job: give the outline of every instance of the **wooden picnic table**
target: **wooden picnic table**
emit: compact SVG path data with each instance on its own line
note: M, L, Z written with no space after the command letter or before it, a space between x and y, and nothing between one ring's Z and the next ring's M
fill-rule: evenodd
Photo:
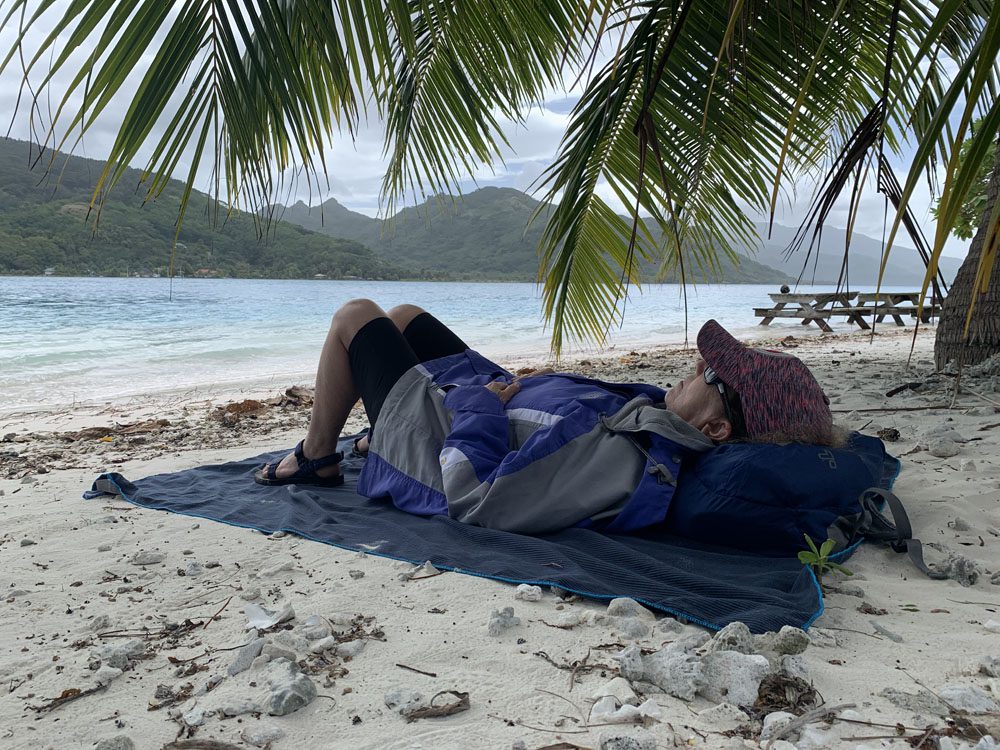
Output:
M866 318L871 318L876 322L881 322L887 317L892 317L897 326L905 326L902 315L916 318L921 295L920 291L904 292L857 293L851 292L818 293L814 294L780 293L769 294L775 306L769 308L754 308L755 315L762 318L760 325L767 325L776 318L790 318L801 319L802 326L814 323L825 332L833 331L828 322L831 317L846 317L848 322L856 324L862 329L869 330L871 326ZM939 313L939 307L927 305L921 313L921 321L926 323Z
M851 305L858 293L853 292L833 292L831 293L774 293L768 294L775 305L771 308L754 308L755 315L762 318L759 324L764 326L768 325L776 318L790 318L801 319L802 326L814 323L825 332L833 332L827 321L834 314L841 314L846 310L853 311L857 309ZM847 312L848 322L854 322L866 329L870 327L859 312Z

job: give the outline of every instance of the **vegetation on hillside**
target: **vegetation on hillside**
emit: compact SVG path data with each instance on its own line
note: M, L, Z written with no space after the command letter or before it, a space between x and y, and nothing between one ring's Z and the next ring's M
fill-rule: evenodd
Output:
M389 261L420 269L426 273L449 273L456 278L485 277L500 280L536 281L539 260L537 250L545 224L544 215L529 222L541 204L523 192L509 188L485 187L459 197L435 196L418 206L401 209L387 223L352 212L332 199L311 210L300 203L278 211L285 221L293 222L316 231L360 241ZM733 259L725 257L717 272L694 272L691 280L733 283L786 283L794 280L785 273L741 256ZM657 263L639 260L642 281L678 281L676 270L660 280Z
M173 180L159 197L143 205L142 195L119 189L105 203L98 223L87 209L94 183L104 164L98 161L58 155L53 169L47 177L42 166L30 169L30 156L37 153L27 142L0 139L0 274L42 274L47 268L60 275L84 275L167 274L182 184ZM419 275L382 260L360 242L331 238L282 221L273 225L268 239L260 239L251 217L241 214L213 217L211 200L203 194L196 196L181 228L174 272L189 275L285 278L311 278L320 273L331 278L355 277L392 279ZM125 182L138 185L139 171L129 170Z

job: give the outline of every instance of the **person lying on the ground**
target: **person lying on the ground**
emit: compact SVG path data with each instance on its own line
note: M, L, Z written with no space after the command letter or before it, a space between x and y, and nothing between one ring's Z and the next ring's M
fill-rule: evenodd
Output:
M807 367L793 355L744 346L712 319L703 325L696 340L701 355L691 375L667 391L647 384L615 384L546 369L517 377L473 350L441 322L418 306L400 305L386 313L370 300L353 300L336 312L320 358L312 416L306 437L280 462L265 465L254 474L259 484L342 484L338 439L353 406L360 396L371 424L369 434L354 442L354 454L368 457L358 481L358 493L371 498L388 497L399 509L423 515L447 515L462 522L522 533L544 533L578 525L618 532L632 531L663 521L684 460L726 441L741 440L835 445L838 441L825 394Z

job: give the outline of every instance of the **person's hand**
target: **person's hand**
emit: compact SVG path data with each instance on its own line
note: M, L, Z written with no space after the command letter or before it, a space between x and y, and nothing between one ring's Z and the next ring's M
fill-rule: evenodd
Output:
M524 378L548 375L554 373L553 369L549 367L537 369L528 369L525 371L519 371L514 380L516 382Z
M485 385L486 388L498 396L505 406L511 398L520 390L520 384L516 381L509 383L499 380Z

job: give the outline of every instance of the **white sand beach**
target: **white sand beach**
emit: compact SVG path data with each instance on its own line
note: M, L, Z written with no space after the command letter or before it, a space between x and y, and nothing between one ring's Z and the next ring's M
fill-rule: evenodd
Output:
M820 708L787 726L774 713L782 703L743 710L704 686L688 701L641 677L615 657L633 644L646 656L689 639L695 660L725 644L702 643L706 630L643 610L543 592L538 602L519 598L513 585L453 573L413 572L411 565L344 551L284 534L268 535L105 499L81 500L97 473L108 470L133 478L292 447L308 417L307 398L272 388L194 393L17 415L0 420L0 748L296 748L772 748L993 747L982 735L1000 736L1000 362L963 375L957 396L954 377L932 375L933 329L921 331L908 368L912 330L880 326L874 339L862 332L796 338L797 326L765 331L770 346L786 345L810 365L830 396L840 424L870 434L899 431L888 447L904 463L895 491L905 504L930 562L949 562L950 580L930 580L888 548L865 545L847 564L854 576L826 575L826 611L810 630L808 648L787 633L781 645L731 636L729 647L771 656L767 669L784 669L814 687ZM639 380L665 385L687 374L695 353L674 348L637 351L568 364L609 380ZM295 617L261 633L262 645L247 631L254 604L275 612L290 607ZM275 695L268 683L286 685L285 708L300 694L313 699L285 716L260 711ZM520 623L490 634L490 612L511 606ZM463 702L469 707L448 716L421 716L420 706ZM789 708L807 700L789 686L782 697ZM612 713L618 700L642 706ZM885 393L908 383L917 384L890 397ZM347 429L364 424L359 410ZM602 690L619 696L597 702ZM608 684L622 672L632 679Z

